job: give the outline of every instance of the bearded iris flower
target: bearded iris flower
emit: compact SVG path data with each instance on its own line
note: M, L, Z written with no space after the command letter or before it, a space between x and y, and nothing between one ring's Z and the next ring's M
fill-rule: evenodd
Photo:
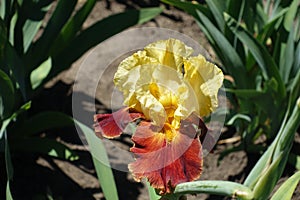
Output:
M129 124L137 125L132 136L133 146L130 150L135 155L135 161L129 164L129 169L137 182L144 178L150 182L151 186L157 189L161 195L171 193L178 183L193 181L200 177L202 170L202 148L199 136L206 134L207 129L201 118L208 115L218 107L217 93L223 81L223 72L213 64L206 61L202 54L195 57L190 56L194 50L177 39L168 39L149 44L144 49L133 54L121 62L114 77L114 84L123 94L125 107L112 114L98 114L94 116L96 134L100 137L112 138L120 136Z

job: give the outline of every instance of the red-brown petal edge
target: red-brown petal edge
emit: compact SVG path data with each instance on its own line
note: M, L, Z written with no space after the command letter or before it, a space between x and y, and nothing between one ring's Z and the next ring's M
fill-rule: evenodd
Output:
M97 136L101 138L104 137L109 138L113 138L117 137L121 135L123 130L125 129L128 124L129 123L141 118L143 118L143 114L134 112L132 114L130 108L123 108L111 114L98 114L94 115L94 129Z
M191 128L192 124L188 121L185 121L185 126L178 131L176 135L170 143L166 140L164 133L156 132L154 127L148 122L142 121L137 128L135 133L132 138L134 145L131 149L135 156L136 161L130 164L129 165L129 169L132 173L135 180L139 181L143 178L147 178L152 187L158 189L160 194L172 193L174 189L179 183L188 182L198 179L200 177L202 170L202 148L196 130Z

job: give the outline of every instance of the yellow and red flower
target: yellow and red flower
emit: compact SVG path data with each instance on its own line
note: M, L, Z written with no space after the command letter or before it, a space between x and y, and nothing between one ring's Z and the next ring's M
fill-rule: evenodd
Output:
M112 114L99 114L94 117L96 134L100 137L114 138L120 136L130 122L137 125L132 137L134 144L130 151L134 153L136 160L128 166L135 180L139 181L143 178L147 178L151 185L158 190L160 194L171 193L177 184L198 179L202 171L202 147L199 138L199 132L205 135L207 128L200 118L208 115L218 106L217 93L223 81L223 72L213 64L206 61L203 56L190 57L193 50L177 39L168 39L159 41L148 45L142 50L135 53L124 60L120 64L114 78L115 85L123 93L125 107Z

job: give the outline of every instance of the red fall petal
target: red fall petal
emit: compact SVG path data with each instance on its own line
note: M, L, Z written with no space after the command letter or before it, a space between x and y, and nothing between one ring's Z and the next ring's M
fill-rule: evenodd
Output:
M172 193L177 184L192 181L197 179L200 177L202 170L202 151L200 142L195 129L192 129L186 125L193 125L190 123L186 122L184 128L181 128L171 142L167 141L164 133L159 132L148 122L142 121L137 128L135 133L132 138L134 145L131 149L136 158L135 162L129 164L129 168L133 175L135 180L139 181L143 178L147 178L153 188L159 189L160 194Z
M140 118L143 118L143 114L139 113L130 113L130 112L129 108L124 108L110 114L98 114L94 115L94 123L95 121L94 128L95 132L97 136L101 138L104 137L109 138L113 138L117 137L121 135L123 130L125 129L128 124L129 123L134 121Z

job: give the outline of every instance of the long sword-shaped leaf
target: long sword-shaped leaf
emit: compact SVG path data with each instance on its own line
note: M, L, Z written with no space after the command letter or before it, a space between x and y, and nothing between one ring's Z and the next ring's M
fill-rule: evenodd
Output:
M7 179L10 180L12 179L13 175L13 167L11 159L10 151L7 137L7 133L6 129L4 133L5 147L5 162L7 174Z
M44 20L44 17L48 10L50 9L52 1L50 0L39 0L35 2L25 4L27 5L23 5L24 9L23 9L27 16L23 16L21 17L26 19L20 19L23 20L27 19L26 20L22 28L24 52L25 54L32 43Z
M92 155L93 156L93 160L100 184L104 194L105 198L109 200L118 200L118 194L113 175L105 148L101 140L102 139L97 138L93 130L92 130L88 127L80 122L76 120L75 121L75 122L80 129L81 129L85 136L89 145L89 148Z
M274 160L272 160L272 163L268 166L266 171L262 172L258 175L256 175L260 177L259 178L253 189L254 199L260 200L264 200L268 198L274 187L281 176L285 166L287 159L288 150L287 150L283 152Z
M25 60L26 64L27 67L32 70L48 58L49 51L51 46L53 42L57 37L64 25L67 21L71 15L74 9L77 2L77 0L59 0L54 12L53 13L42 35L37 41L33 47L28 52L25 56Z
M23 95L24 99L26 99L26 92L25 73L24 66L19 56L8 40L7 35L6 36L7 31L3 21L0 17L0 66L6 73L6 74L10 75L12 80L17 83L17 85L20 89Z
M11 182L7 181L6 190L6 200L13 200L12 195L10 189L10 183Z
M294 58L293 72L291 73L295 74L299 72L300 70L300 40L299 40L296 45L296 48Z
M231 17L225 13L225 17L226 21L227 24L230 28L244 44L245 45L249 48L249 50L252 54L256 60L262 71L262 74L266 80L272 79L271 78L271 76L275 78L278 84L278 89L280 96L281 94L281 98L285 98L286 92L285 87L275 62L264 46L260 43L249 33L243 28L240 26L237 28L237 22Z
M285 17L284 22L283 24L286 30L290 32L290 31L294 31L291 29L294 25L295 16L297 15L297 11L299 8L299 6L300 0L293 0L291 4L290 4L288 9L289 9Z
M4 20L6 13L6 0L1 0L0 3L0 17Z
M102 189L106 198L112 200L117 200L118 198L117 191L114 179L106 151L104 146L101 140L95 136L95 133L90 128L78 121L63 113L50 111L48 112L44 112L36 115L31 118L22 125L20 130L24 129L27 133L29 135L52 128L56 128L73 125L75 123L77 126L83 133L88 143L90 151L92 155L94 164L99 180ZM55 156L59 155L64 156L72 160L77 158L75 154L70 151L69 153L65 153L61 151L57 153L54 151L46 151L46 153L50 153L50 155Z
M289 9L283 9L282 11L272 18L270 19L269 20L267 24L266 23L262 30L258 35L257 38L261 43L265 43L266 41L270 36L273 32L276 24L277 24L278 20L280 20L288 10Z
M69 21L67 23L63 28L57 38L55 42L51 47L50 54L54 54L55 52L59 52L63 49L73 40L76 35L82 28L82 26L84 22L92 10L96 2L96 0L89 0L79 9L81 10L77 11L75 15L71 17Z
M282 46L280 56L279 71L285 84L287 84L289 80L290 74L291 73L294 61L294 49L295 51L294 44L294 33L293 28L292 28L288 36L288 39L286 44L282 44Z
M162 12L162 8L147 8L143 9L137 10L132 10L110 16L96 23L90 27L81 32L67 47L58 54L54 52L53 56L54 68L51 74L51 78L55 74L56 74L67 68L76 60L81 56L88 50L101 42L114 35L132 26L143 23L153 18Z
M8 24L9 18L12 14L11 11L12 13L12 11L14 0L1 0L0 3L0 19L1 17L3 21Z
M0 71L0 92L1 90L0 97L0 120L1 120L11 115L12 110L14 105L14 87L12 82L7 74L1 70Z
M11 200L13 199L12 196L10 189L10 180L12 180L13 176L13 168L11 158L9 147L8 141L7 138L7 133L6 130L4 134L5 146L5 164L7 173L7 177L6 194L6 200Z
M25 103L23 106L22 105L20 109L15 112L8 118L4 120L0 129L0 140L3 136L4 132L5 132L7 127L11 122L13 120L21 113L25 111L30 109L31 105L31 102L29 102Z
M287 161L288 156L295 133L300 124L300 99L299 97L292 114L288 119L287 122L283 122L280 130L272 144L259 160L250 173L243 184L254 189L255 197L259 198L262 194L266 199L270 193L278 180L282 174L285 165ZM266 190L262 191L261 188L266 188Z
M196 11L200 19L215 42L215 45L220 49L221 53L221 55L231 55L229 56L224 56L220 58L227 69L233 77L237 85L241 88L245 87L246 85L244 77L246 76L246 72L245 67L239 56L235 50L232 46L224 36L213 24L204 14L199 11Z
M294 191L297 185L300 180L300 171L299 171L296 173L283 183L280 187L272 197L271 200L276 200L291 199Z
M162 0L162 2L175 6L178 8L183 10L191 15L195 18L197 23L200 27L202 31L205 35L209 41L212 45L215 51L221 60L222 60L222 57L220 51L216 45L214 40L204 25L199 18L197 11L199 11L205 15L205 16L211 20L215 19L214 18L214 17L209 9L206 7L197 3L187 1L169 0Z
M197 13L196 11L198 10L205 14L206 16L213 17L213 16L209 10L209 9L204 6L201 5L197 3L187 1L169 0L160 0L163 2L177 7L185 11L194 17L197 18Z
M226 3L225 1L213 0L209 0L211 1L207 1L207 3L218 25L220 30L224 33L225 25L224 17L223 16L223 12L225 11L226 7Z

